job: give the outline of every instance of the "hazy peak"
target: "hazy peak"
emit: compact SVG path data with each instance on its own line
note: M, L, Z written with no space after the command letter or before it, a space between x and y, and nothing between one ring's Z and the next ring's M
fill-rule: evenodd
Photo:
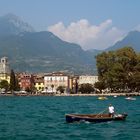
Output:
M0 18L0 23L3 33L5 28L5 32L8 30L6 29L10 30L11 33L17 34L21 32L33 32L34 30L32 26L22 20L22 19L15 15L10 13L9 13L1 17Z

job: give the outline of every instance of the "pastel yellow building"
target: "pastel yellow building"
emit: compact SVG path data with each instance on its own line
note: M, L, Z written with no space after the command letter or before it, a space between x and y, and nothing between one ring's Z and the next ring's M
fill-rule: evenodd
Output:
M44 77L40 76L42 77L39 76L37 76L34 78L35 88L38 92L44 91Z

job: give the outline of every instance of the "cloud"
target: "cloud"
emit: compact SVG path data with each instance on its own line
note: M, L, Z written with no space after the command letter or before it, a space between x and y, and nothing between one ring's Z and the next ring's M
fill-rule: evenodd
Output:
M88 20L84 19L78 20L80 21L70 23L67 27L62 23L64 22L60 22L54 25L48 27L48 31L52 32L63 40L81 45L82 48L86 50L89 49L104 49L112 45L117 41L121 39L124 34L124 32L113 26L111 18L98 25L91 25Z

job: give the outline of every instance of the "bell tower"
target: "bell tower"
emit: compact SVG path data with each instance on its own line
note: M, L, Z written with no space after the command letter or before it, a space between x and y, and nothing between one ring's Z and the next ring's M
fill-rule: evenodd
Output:
M8 58L6 57L2 57L0 61L0 73L7 74L11 73L10 72Z

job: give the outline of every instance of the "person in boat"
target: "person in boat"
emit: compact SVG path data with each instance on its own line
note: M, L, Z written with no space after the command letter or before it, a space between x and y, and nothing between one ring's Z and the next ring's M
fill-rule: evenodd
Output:
M114 115L114 107L110 104L108 108L110 118L111 117L115 116Z

